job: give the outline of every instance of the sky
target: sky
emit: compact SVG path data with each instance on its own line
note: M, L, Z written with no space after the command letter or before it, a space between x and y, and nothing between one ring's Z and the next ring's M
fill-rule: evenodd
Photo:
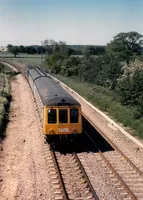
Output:
M7 44L20 45L26 45L41 44L41 42L47 39L53 39L57 41L64 41L68 44L98 45L105 45L112 40L114 36L121 32L137 31L138 33L143 34L143 0L0 0L0 46L6 46Z

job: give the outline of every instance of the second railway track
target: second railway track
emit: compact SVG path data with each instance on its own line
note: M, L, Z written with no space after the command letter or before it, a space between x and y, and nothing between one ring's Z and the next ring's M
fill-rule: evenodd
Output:
M143 174L138 167L134 165L132 161L118 148L111 140L98 130L98 131L106 140L111 146L114 150L106 151L102 150L102 149L98 143L97 145L95 138L93 140L90 136L89 131L88 129L88 134L83 128L83 131L98 151L98 159L103 161L102 162L102 167L104 167L108 172L108 174L115 184L117 189L120 193L121 199L125 199L142 200L143 198Z
M61 188L63 192L63 198L67 200L69 199L78 200L91 200L96 199L94 200L99 200L99 199L91 184L91 183L80 161L80 160L75 152L74 152L71 154L65 154L67 155L62 154L59 152L55 152L51 144L51 151L53 159L56 169L57 172L60 185Z
M82 155L80 156L74 153L66 154L65 155L55 151L51 147L52 154L51 158L49 155L49 172L53 189L54 187L54 197L56 200L69 199L81 200L92 199L98 199L98 198L83 167L80 160L82 160ZM115 186L121 195L119 199L123 199L130 200L128 199L139 200L143 200L143 173L125 156L123 152L122 152L102 133L97 129L97 130L113 148L113 151L102 152L98 146L99 145L95 145L95 141L91 141L96 147L98 149L98 153L94 154L93 152L93 159L97 156L99 160L102 159L102 166L106 171L108 167L108 173L110 178L115 182ZM15 65L16 68L22 72L23 72L19 67ZM56 165L56 171L54 168ZM92 174L91 170L89 174ZM54 161L55 164L53 164L53 159Z

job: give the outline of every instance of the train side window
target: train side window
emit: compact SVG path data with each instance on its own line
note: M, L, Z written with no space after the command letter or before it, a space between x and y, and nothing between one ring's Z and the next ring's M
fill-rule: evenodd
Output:
M78 109L70 109L70 123L78 123Z
M57 123L57 119L56 121L57 118L56 113L56 109L48 109L48 123L51 124Z
M68 123L68 110L66 109L59 109L59 123Z

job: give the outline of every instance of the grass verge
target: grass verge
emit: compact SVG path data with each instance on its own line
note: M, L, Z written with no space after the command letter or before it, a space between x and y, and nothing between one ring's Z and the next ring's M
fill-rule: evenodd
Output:
M41 65L41 60L42 62L42 67L44 64L45 54L42 54L42 59L40 54L20 54L15 57L14 56L14 55L8 52L0 52L0 58L3 59L5 58L6 59L14 60L23 64L33 65L37 67L40 67Z
M58 75L56 75L57 78L63 82L82 96L91 103L98 108L103 111L118 123L122 123L124 127L127 127L128 131L133 135L139 136L139 137L143 138L143 117L137 119L136 117L138 112L136 107L126 106L121 105L121 103L117 100L119 99L118 95L111 91L103 87L93 84L86 83L82 83L78 77L65 77Z
M0 138L4 139L6 135L5 134L6 125L7 125L9 117L9 110L11 98L10 89L10 81L9 83L10 79L14 76L14 74L10 72L10 74L9 72L6 76L5 74L5 82L4 87L1 94L0 99Z

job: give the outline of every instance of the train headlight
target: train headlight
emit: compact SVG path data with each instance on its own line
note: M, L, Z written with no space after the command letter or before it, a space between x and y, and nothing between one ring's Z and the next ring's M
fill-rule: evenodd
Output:
M73 129L73 133L76 134L77 132L77 130L75 129Z
M49 134L54 134L54 130L52 129L50 129L49 132Z

